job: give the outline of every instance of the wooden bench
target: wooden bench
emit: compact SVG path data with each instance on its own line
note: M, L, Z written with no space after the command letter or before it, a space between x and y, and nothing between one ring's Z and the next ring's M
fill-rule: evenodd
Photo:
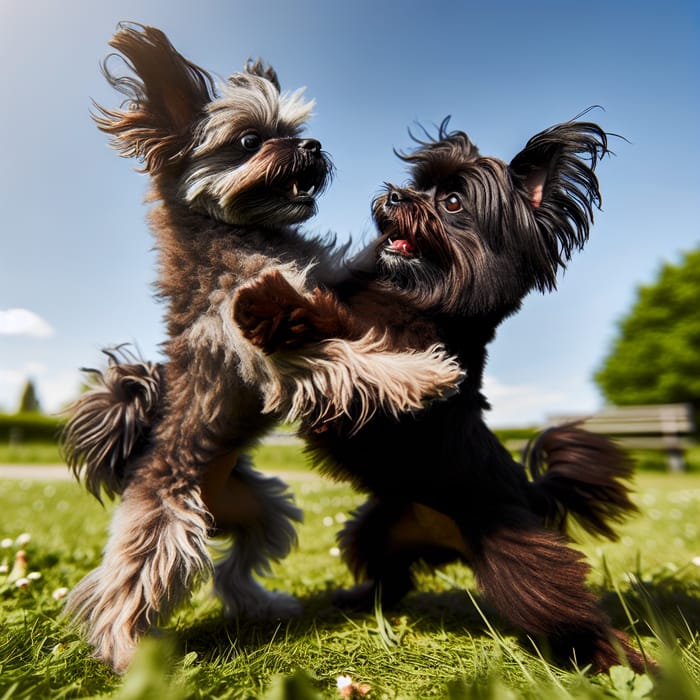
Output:
M583 428L592 432L604 434L612 438L625 448L635 450L651 450L665 452L668 466L671 471L683 471L686 467L684 456L685 450L694 443L693 437L695 429L692 405L686 404L664 404L643 406L623 406L607 407L592 415L564 415L551 417L547 422L546 427L559 424L580 421Z

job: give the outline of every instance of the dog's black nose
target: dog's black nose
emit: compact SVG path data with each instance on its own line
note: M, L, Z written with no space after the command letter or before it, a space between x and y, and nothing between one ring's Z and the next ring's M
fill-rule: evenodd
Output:
M300 149L317 153L321 152L321 144L318 140L314 139L304 139L300 141L299 146Z
M394 206L400 204L404 199L399 191L395 190L396 189L391 189L388 194L387 199L387 204Z

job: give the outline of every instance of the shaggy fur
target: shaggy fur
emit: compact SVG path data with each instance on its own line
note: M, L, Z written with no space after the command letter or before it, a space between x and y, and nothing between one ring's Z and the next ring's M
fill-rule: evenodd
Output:
M403 156L411 168L411 183L405 188L391 187L374 202L374 217L381 234L377 244L358 263L358 274L334 295L320 290L313 296L298 294L274 271L239 290L235 318L251 342L277 359L296 346L325 337L357 338L373 326L385 329L386 349L419 348L443 341L468 372L457 393L421 413L395 419L379 413L359 428L343 416L325 423L322 431L307 423L300 430L317 465L327 474L349 481L371 496L339 533L342 555L358 579L368 581L344 597L355 604L371 605L379 592L385 604L395 603L414 586L410 566L419 559L435 566L458 558L473 566L482 595L501 616L527 635L544 635L554 653L605 671L622 660L642 672L645 660L611 623L585 585L588 567L563 533L568 518L591 532L614 538L613 524L634 510L624 481L632 475L629 461L611 442L570 425L544 433L531 448L528 460L531 479L486 426L481 413L489 407L481 392L487 346L502 320L517 310L528 291L554 289L557 273L585 242L600 195L594 168L607 149L607 136L595 123L566 122L535 135L510 163L482 156L463 132L448 132L444 122L435 141L427 137L414 152Z
M166 303L167 337L163 367L133 363L114 353L107 371L93 374L97 385L74 405L64 437L68 463L96 496L121 494L102 563L71 591L66 611L84 627L97 655L119 672L126 667L139 636L169 615L213 565L205 543L213 531L232 533L236 542L216 569L215 586L231 614L289 616L299 606L291 597L269 594L252 579L253 572L265 572L270 561L285 556L295 542L294 524L302 516L282 481L257 474L243 453L283 416L316 425L321 395L328 398L324 413L365 418L380 410L395 413L422 407L424 401L454 389L462 375L457 363L436 345L403 356L386 349L374 328L357 338L321 341L288 362L274 362L245 340L233 320L233 303L238 287L264 272L274 271L298 293L333 280L338 260L328 244L302 238L296 226L316 212L315 196L328 184L332 168L318 141L299 135L312 106L297 93L281 93L275 72L257 60L216 88L209 74L180 55L158 29L123 24L109 43L122 55L129 71L119 77L104 65L106 80L127 98L118 110L96 106L95 120L123 156L139 158L151 179L150 220L159 256L158 294Z

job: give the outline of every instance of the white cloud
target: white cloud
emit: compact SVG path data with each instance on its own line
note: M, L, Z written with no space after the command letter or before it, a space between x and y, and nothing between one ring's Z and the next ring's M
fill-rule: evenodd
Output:
M0 310L0 335L28 335L38 337L47 337L54 335L54 329L43 319L38 315L30 310L18 308L10 309Z
M568 385L561 385L555 389L551 387L525 384L517 385L505 385L493 376L485 376L483 392L493 409L485 414L488 425L497 427L542 426L551 415L579 414L593 412L597 409L599 400L595 393L581 381L573 381Z

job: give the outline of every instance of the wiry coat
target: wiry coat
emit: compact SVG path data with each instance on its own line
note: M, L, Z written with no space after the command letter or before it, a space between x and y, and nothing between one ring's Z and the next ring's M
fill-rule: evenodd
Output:
M264 272L274 271L299 292L334 279L336 258L328 245L303 238L296 226L316 212L315 196L327 185L332 168L318 141L299 136L312 106L297 93L281 93L275 72L257 60L216 89L210 75L178 54L161 31L153 28L124 24L110 42L124 56L132 75L116 76L104 65L109 84L125 94L128 102L117 110L97 106L96 120L123 156L140 158L152 182L150 220L159 256L158 295L166 302L166 363L141 370L121 366L118 354L92 390L74 405L64 436L68 462L96 496L121 494L102 563L71 591L67 612L85 627L98 656L120 671L127 665L138 637L168 614L213 566L206 546L208 534L217 530L234 534L234 546L216 568L215 585L230 615L287 615L298 607L292 598L268 593L253 579L253 572L265 573L271 560L285 556L296 539L293 522L301 516L283 482L257 474L244 454L281 416L318 421L316 394L329 397L333 414L347 413L359 408L350 395L360 396L359 413L366 416L379 409L395 412L421 407L423 401L454 387L461 377L460 367L437 346L405 355L384 352L374 331L356 339L321 342L284 362L275 363L243 338L232 316L237 288ZM115 387L142 401L142 413L113 398ZM229 475L226 462L237 460L235 469ZM160 397L158 404L149 402L154 389Z
M554 289L557 272L586 241L600 194L594 170L599 158L607 153L607 136L596 124L570 121L535 135L510 164L481 155L463 132L447 132L444 122L436 140L420 141L418 150L403 157L412 167L409 187L392 187L374 203L374 214L381 236L362 261L363 274L336 293L301 299L280 276L272 273L240 290L235 316L248 338L275 359L297 345L324 337L360 337L372 325L386 329L385 346L421 348L440 340L458 357L467 375L456 394L418 414L395 419L379 414L359 428L343 417L325 424L322 432L303 422L301 430L315 463L327 474L349 481L371 496L339 533L342 555L358 579L368 581L347 596L351 602L371 605L378 591L386 604L394 603L413 587L411 565L421 559L433 566L459 558L472 566L484 597L503 617L528 635L545 635L553 651L604 671L619 662L618 649L637 672L644 669L644 661L623 632L615 630L585 583L588 567L563 533L568 519L574 519L592 533L615 538L614 524L634 509L624 481L632 474L629 461L610 441L569 425L546 431L533 446L529 460L530 478L487 427L481 414L489 406L481 391L487 347L502 319L515 312L530 289Z

